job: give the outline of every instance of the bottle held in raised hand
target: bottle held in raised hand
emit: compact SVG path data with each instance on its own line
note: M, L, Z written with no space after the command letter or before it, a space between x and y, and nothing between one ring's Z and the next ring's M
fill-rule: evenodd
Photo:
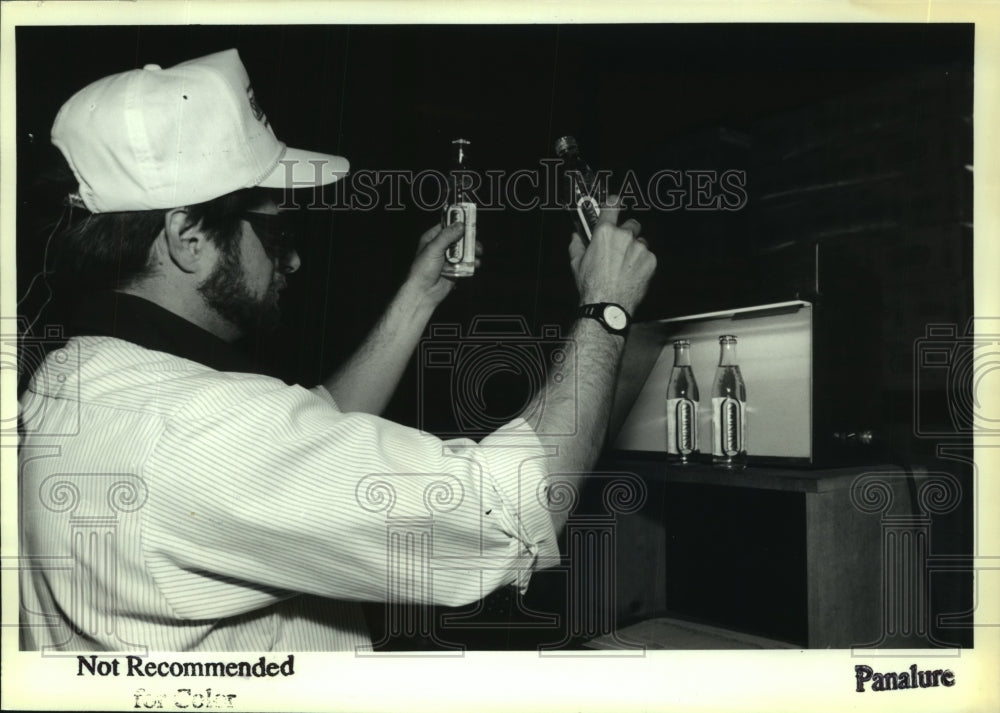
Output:
M675 355L674 364L667 387L666 396L667 436L667 457L668 463L679 465L689 464L698 452L698 422L697 411L699 399L699 392L690 361L690 342L686 340L678 340L673 343Z
M452 164L448 177L448 197L442 212L442 222L443 228L460 221L464 224L464 233L462 238L448 248L445 255L445 265L441 274L450 277L471 277L475 271L476 223L476 203L472 200L471 189L472 175L466 164L469 140L459 138L451 141L454 151Z
M600 214L600 207L606 199L606 192L597 175L581 156L578 144L573 136L565 136L558 139L555 144L555 152L563 161L563 169L570 186L568 200L573 211L577 231L587 244L590 240Z
M746 466L747 457L746 436L746 389L736 355L737 337L730 335L724 335L719 338L720 346L720 358L711 392L712 410L712 463L720 468L741 469Z

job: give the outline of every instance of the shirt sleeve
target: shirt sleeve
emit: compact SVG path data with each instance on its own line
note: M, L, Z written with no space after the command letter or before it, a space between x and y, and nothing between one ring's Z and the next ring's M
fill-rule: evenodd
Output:
M477 444L467 439L447 440L367 414L342 412L320 394L259 377L226 375L232 378L197 389L197 396L171 417L144 469L149 495L144 514L144 548L149 569L179 617L205 616L205 587L222 582L229 587L271 588L276 592L301 592L348 600L423 602L454 606L476 601L501 585L515 583L524 588L532 571L558 562L558 547L547 503L545 451L533 430L519 418ZM216 610L218 616L238 613Z
M308 390L310 392L326 402L340 412L339 406L330 391L320 384Z

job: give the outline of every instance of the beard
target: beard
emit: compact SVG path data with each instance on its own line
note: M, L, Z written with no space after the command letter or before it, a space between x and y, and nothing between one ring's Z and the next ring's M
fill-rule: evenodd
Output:
M239 257L239 245L231 245L220 252L220 260L213 271L197 289L207 304L225 319L238 327L244 335L256 332L263 333L275 331L280 321L278 282L273 279L264 295L256 296L249 290Z

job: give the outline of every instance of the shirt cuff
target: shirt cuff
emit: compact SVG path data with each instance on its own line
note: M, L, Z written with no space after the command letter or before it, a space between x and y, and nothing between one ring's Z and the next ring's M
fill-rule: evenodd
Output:
M480 446L496 489L503 503L504 508L517 526L517 537L523 545L531 566L519 570L517 584L524 592L532 570L557 566L560 560L557 538L548 505L547 454L536 433L524 419L518 418L483 439Z

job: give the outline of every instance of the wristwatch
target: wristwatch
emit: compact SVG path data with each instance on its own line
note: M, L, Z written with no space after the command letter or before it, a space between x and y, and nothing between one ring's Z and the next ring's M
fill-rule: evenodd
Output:
M627 334L631 321L631 316L623 307L615 303L594 303L580 306L577 314L577 318L589 318L594 319L600 323L609 334L624 336Z

